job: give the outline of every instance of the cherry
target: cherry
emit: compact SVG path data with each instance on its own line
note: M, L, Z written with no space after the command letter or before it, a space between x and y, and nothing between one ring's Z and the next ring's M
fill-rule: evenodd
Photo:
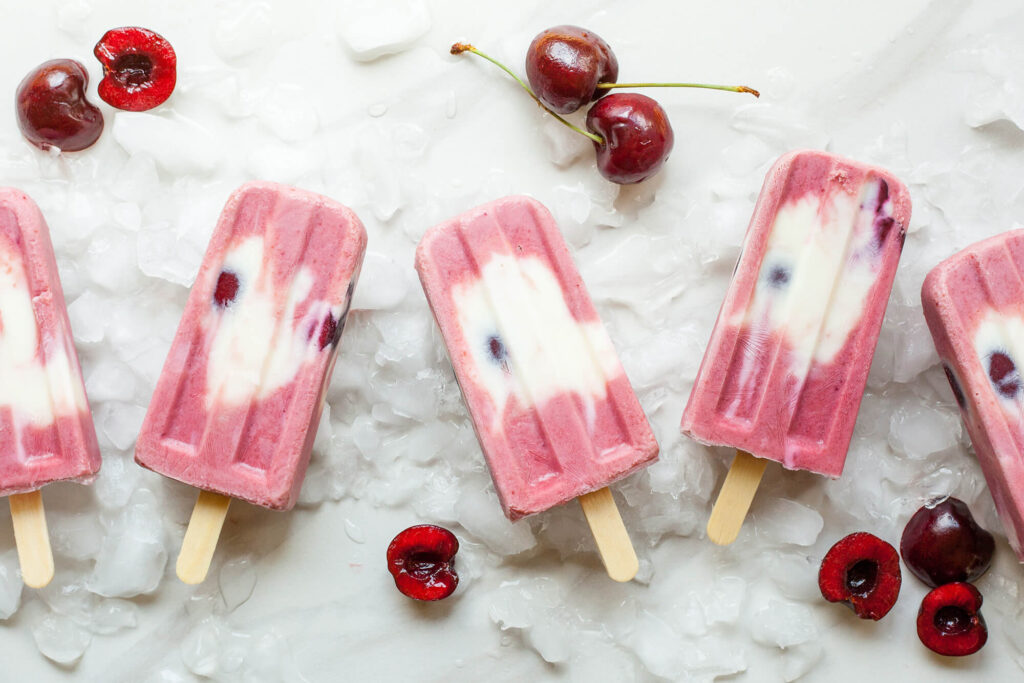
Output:
M606 179L619 184L631 184L640 182L657 173L668 158L674 144L674 135L666 113L658 103L647 96L631 93L622 93L608 96L598 102L589 110L586 123L588 130L599 135L603 141L594 143L597 155L598 170Z
M555 111L562 114L572 113L590 101L598 99L608 91L597 89L598 83L613 83L617 80L618 64L616 57L607 43L596 34L576 26L562 25L544 30L535 37L528 48L526 59L526 70L529 83L542 102Z
M159 34L141 27L123 27L107 31L94 48L94 54L103 66L104 76L98 87L99 97L112 106L126 111L145 111L160 105L169 98L176 84L176 55L170 43Z
M590 101L600 99L610 88L667 87L699 88L748 93L758 97L759 92L746 86L732 86L697 83L616 83L618 75L618 61L608 44L594 32L576 26L560 25L543 31L535 37L527 51L526 66L528 80L539 100L549 109L561 114L568 114L576 111Z
M449 530L433 525L417 525L400 532L392 541L387 550L387 564L399 591L413 599L427 601L440 600L452 594L458 585L459 578L453 567L453 559L459 548L458 540Z
M238 276L232 272L224 270L219 274L214 293L214 300L220 307L226 307L235 300L240 285Z
M52 147L69 152L80 151L94 144L102 132L104 123L101 111L86 99L85 90L88 83L88 75L82 63L68 59L56 59L44 63L29 73L21 82L16 91L16 106L19 129L28 141L44 150Z
M332 315L328 315L323 322L318 340L320 350L325 349L328 345L335 344L340 336L342 330L342 326Z
M974 581L984 574L991 564L995 546L993 535L978 525L966 504L958 499L950 497L940 501L934 501L922 507L911 517L903 532L900 548L904 563L920 580L933 587L955 582Z
M920 640L926 647L939 654L949 656L965 656L978 651L986 643L988 635L985 621L979 610L983 601L982 595L972 584L960 582L940 586L928 593L922 602L917 619L917 629Z
M861 618L879 620L888 613L897 599L901 585L901 575L898 555L891 545L871 534L864 532L857 532L844 537L829 550L822 562L819 574L819 587L824 598L831 602L844 602Z
M607 179L620 184L638 183L656 173L667 159L674 142L674 136L665 111L652 99L634 94L605 97L592 107L587 117L587 132L561 117L560 112L574 111L568 105L602 97L598 90L619 87L692 87L744 92L760 96L757 91L745 86L726 86L691 83L629 83L599 82L602 77L613 78L617 75L617 63L608 49L606 61L600 56L607 46L597 35L577 27L561 26L551 30L553 37L544 32L533 41L541 47L532 49L527 59L527 70L551 64L546 81L542 77L538 83L549 103L504 64L466 43L455 43L449 51L454 55L470 52L493 63L508 74L543 108L561 123L592 140L595 145L598 169ZM572 48L558 36L565 37L570 29L575 32ZM559 59L538 56L546 50ZM593 92L584 92L592 81L595 85ZM559 50L568 51L576 50L577 54L559 54ZM585 57L582 45L588 45L587 52Z

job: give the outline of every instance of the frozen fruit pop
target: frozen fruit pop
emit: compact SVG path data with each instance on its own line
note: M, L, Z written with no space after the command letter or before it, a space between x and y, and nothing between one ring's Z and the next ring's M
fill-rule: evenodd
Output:
M1024 230L1014 230L976 243L942 262L929 273L923 284L922 299L925 317L1010 543L1020 559L1024 562L1024 377L1019 369L1024 357Z
M137 463L202 490L178 562L179 577L192 584L204 579L231 497L281 511L294 506L308 463L339 341L366 246L366 232L351 210L322 196L276 184L257 182L244 185L230 196L209 244L149 407L136 446Z
M655 460L659 451L655 438L553 219L544 206L528 197L508 197L476 208L426 232L416 252L416 268L444 340L506 515L513 521L580 497L609 573L618 580L629 580L636 573L636 557L607 486Z
M782 156L768 172L748 229L742 251L682 419L682 431L702 443L735 447L738 453L709 521L708 536L717 543L729 543L737 536L768 459L789 469L808 470L835 478L841 474L910 217L911 205L906 186L886 171L819 151L799 151Z
M100 468L101 458L72 335L55 258L46 223L34 201L16 189L0 188L0 495L9 496L23 578L27 585L38 588L50 582L54 569L39 487L62 479L89 483Z

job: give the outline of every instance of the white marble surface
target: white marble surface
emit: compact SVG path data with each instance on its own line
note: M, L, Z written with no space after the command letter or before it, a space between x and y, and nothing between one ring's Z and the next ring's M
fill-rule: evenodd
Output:
M0 181L31 193L50 222L104 455L104 469L93 488L54 484L44 492L58 562L57 580L43 592L20 588L7 512L0 512L0 641L5 680L61 681L616 680L751 681L1008 680L1020 677L1024 654L1019 567L1000 534L995 568L980 581L991 638L980 654L954 662L932 655L917 640L913 621L925 589L909 574L895 609L880 623L865 623L817 596L816 571L822 553L845 533L866 529L896 544L904 521L930 495L951 493L965 499L986 526L1001 531L920 314L919 286L928 268L961 246L1014 225L1024 217L1024 9L1008 1L931 0L797 3L781 0L710 3L398 1L184 2L73 0L18 4L0 23L0 77L10 98L23 73L51 57L78 57L98 77L92 45L110 27L137 23L170 39L179 57L179 87L167 105L147 114L116 113L102 104L108 128L95 148L59 159L39 152L20 139L11 106L0 107ZM208 582L195 590L176 581L172 567L195 491L138 468L129 460L134 436L216 216L231 189L251 177L282 181L325 193L351 206L368 226L370 250L300 508L285 514L234 504ZM888 167L911 186L915 213L844 477L838 481L771 468L738 543L714 548L701 531L729 456L684 441L677 425L766 167L783 151L818 146ZM642 561L641 579L623 587L606 579L575 504L511 526L504 521L411 263L415 242L427 227L478 203L509 193L529 193L553 208L662 445L663 461L615 488ZM764 92L762 99L704 91L657 91L674 125L677 146L664 172L642 186L619 189L597 176L589 144L549 121L509 79L483 61L446 54L454 40L469 40L520 69L525 48L538 30L566 21L590 27L614 46L624 78L748 83ZM421 521L444 524L461 539L459 591L440 605L416 605L396 592L384 564L385 547L397 530Z

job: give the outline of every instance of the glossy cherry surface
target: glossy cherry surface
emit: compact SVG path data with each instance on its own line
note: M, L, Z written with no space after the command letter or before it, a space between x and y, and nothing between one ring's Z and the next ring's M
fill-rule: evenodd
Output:
M987 626L980 610L983 600L981 593L971 584L960 582L943 585L934 589L926 595L919 610L917 621L917 632L922 643L936 653L947 656L963 656L975 653L987 642Z
M454 569L454 557L459 548L458 540L449 530L433 525L418 525L406 529L398 534L389 545L387 552L388 567L400 592L413 599L425 601L441 600L452 594L458 585L459 578Z
M603 138L603 143L594 142L598 169L605 178L619 184L639 183L657 173L668 158L674 146L674 134L666 113L656 101L646 96L633 93L616 93L603 98L592 106L587 115L587 129Z
M911 518L903 531L900 548L904 562L914 575L932 587L955 582L974 581L984 574L991 564L995 547L993 535L978 525L966 504L957 498L951 497L922 506Z
M88 75L82 63L68 59L56 59L44 63L32 71L23 79L16 92L16 111L19 128L26 139L33 144L43 149L54 147L67 152L80 151L94 144L102 132L104 123L101 111L86 99L85 90L88 83Z
M857 532L844 537L831 548L823 559L819 573L819 587L824 598L829 601L846 603L860 618L878 620L889 612L898 597L901 585L901 575L898 556L895 549L888 543L869 533Z
M95 46L94 54L103 66L104 76L98 87L99 97L112 106L127 111L145 111L160 105L169 98L176 84L176 54L169 42L158 33L139 27L123 27L109 30Z
M526 70L529 83L536 95L551 109L561 114L572 113L591 101L599 98L608 91L597 89L598 83L614 83L618 76L618 62L609 45L596 33L580 27L569 25L562 25L544 30L534 38L528 49L526 59Z

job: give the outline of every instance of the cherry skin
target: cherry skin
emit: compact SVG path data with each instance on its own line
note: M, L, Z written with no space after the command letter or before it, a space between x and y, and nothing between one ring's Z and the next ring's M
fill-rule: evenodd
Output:
M640 182L657 173L668 158L674 144L674 134L666 113L656 101L646 96L633 93L616 93L603 98L590 108L586 122L587 129L603 138L603 143L594 142L598 169L606 179L619 184L631 184Z
M832 546L823 559L819 573L819 587L824 598L831 602L841 602L850 607L862 619L880 620L889 612L897 600L902 582L898 555L892 546L874 535L864 532L856 532L845 537Z
M971 584L959 582L942 585L926 595L919 610L917 621L917 630L921 642L932 651L945 656L965 656L975 653L985 645L988 635L986 623L980 611L983 600L981 593Z
M607 43L595 33L576 26L562 25L544 30L534 38L528 49L526 59L526 72L531 87L543 103L561 115L575 112L587 103L603 96L608 91L597 88L598 83L614 83L618 75L618 65L616 57Z
M88 75L82 63L68 59L56 59L44 63L32 71L23 79L16 92L16 106L19 129L27 140L41 149L58 148L62 151L71 152L83 150L94 144L102 132L104 123L101 111L86 99L85 90L88 83Z
M104 76L98 87L99 97L112 106L126 111L145 111L160 105L169 98L176 84L176 55L170 43L160 34L141 27L123 27L110 30L104 34L93 50L103 68Z
M392 541L387 550L387 565L399 591L410 598L423 601L433 601L446 598L454 592L460 579L454 568L454 557L460 547L457 538L448 530L434 525L424 524L408 528L398 534Z
M923 506L915 513L905 527L900 546L901 554L906 565L917 577L930 586L934 587L949 583L974 581L984 574L991 564L995 546L993 535L977 524L968 507L963 501L952 497Z

